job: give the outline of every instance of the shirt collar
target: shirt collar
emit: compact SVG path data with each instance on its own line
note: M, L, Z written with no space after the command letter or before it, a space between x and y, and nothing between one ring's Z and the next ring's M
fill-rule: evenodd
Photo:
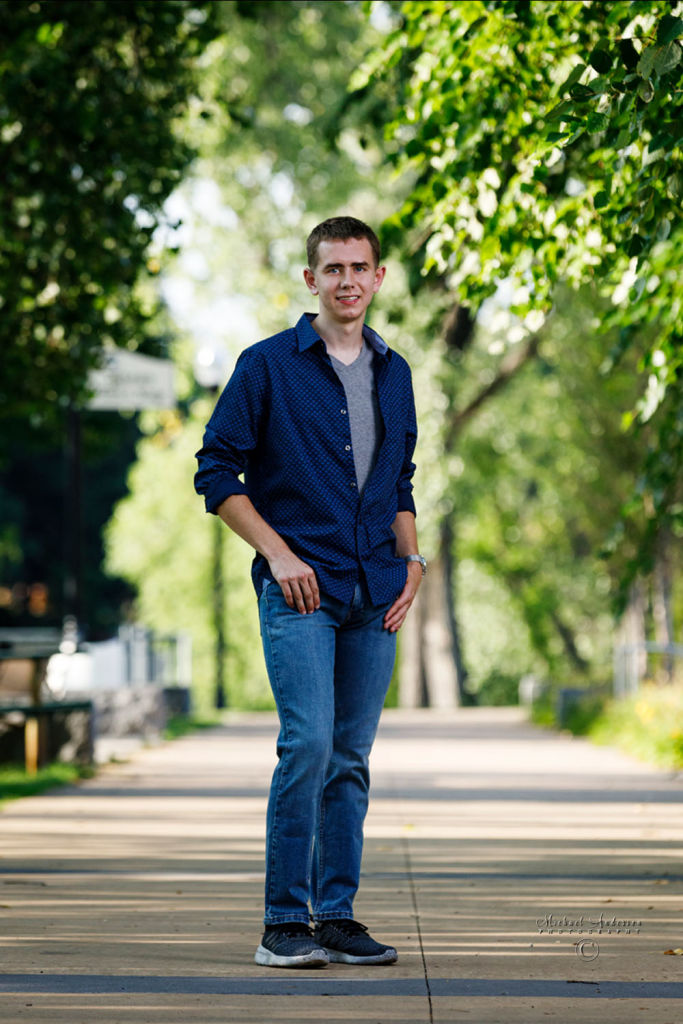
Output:
M316 317L316 313L304 313L297 323L295 329L297 337L299 352L304 351L322 340L320 336L311 325L311 321ZM364 338L377 353L384 357L388 352L388 345L369 325L364 325L362 332Z

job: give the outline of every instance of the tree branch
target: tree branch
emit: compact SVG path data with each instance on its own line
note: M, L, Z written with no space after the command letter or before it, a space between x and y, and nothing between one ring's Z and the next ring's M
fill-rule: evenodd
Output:
M504 387L519 370L537 355L540 342L540 335L533 335L522 349L516 349L503 359L493 380L466 406L452 417L445 436L445 451L451 451L458 433L485 402Z

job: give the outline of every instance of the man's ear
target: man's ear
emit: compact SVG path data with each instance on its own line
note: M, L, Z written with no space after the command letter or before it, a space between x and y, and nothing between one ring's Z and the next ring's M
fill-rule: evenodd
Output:
M318 295L318 290L317 286L315 282L315 277L312 271L308 267L303 270L304 279L309 290L313 295Z
M373 293L377 293L382 285L386 272L386 266L377 266L375 273L375 279L373 285Z

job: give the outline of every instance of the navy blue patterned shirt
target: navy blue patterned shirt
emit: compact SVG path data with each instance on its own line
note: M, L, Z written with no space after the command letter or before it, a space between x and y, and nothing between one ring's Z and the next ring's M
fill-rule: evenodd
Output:
M405 562L396 555L392 524L399 510L415 511L412 495L413 456L417 430L410 370L407 362L366 325L362 334L374 350L373 369L383 431L376 461L361 494L356 479L349 418L344 389L332 366L323 341L311 325L314 314L304 314L296 325L243 351L207 425L198 460L195 487L205 498L207 511L214 512L232 494L247 494L260 514L286 542L295 554L315 570L321 592L350 603L355 586L364 575L373 605L392 602L402 590L407 576ZM258 595L264 579L272 578L266 558L256 554L251 575Z

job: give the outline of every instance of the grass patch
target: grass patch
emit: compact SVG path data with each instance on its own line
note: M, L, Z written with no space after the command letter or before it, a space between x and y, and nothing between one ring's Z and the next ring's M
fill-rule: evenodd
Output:
M170 716L167 722L163 734L164 739L171 740L179 738L199 730L212 728L220 724L221 720L220 716L206 716L191 714L185 715L180 715Z
M55 787L75 782L83 778L93 777L94 769L87 766L82 766L58 762L54 762L39 769L35 775L28 774L23 766L14 764L0 765L0 804L6 800L16 799L38 794Z
M532 723L545 728L551 728L556 727L557 723L556 718L555 699L548 690L534 701L530 708L530 719Z
M568 729L573 735L590 737L597 722L608 715L609 699L604 695L588 692L585 697L581 697L569 706L566 712L563 728Z
M605 698L590 691L569 707L562 727L575 735L584 736L597 744L613 746L634 757L664 769L683 770L683 686L644 683L636 694L622 699ZM559 727L555 695L548 693L532 706L530 718L534 723L546 727Z
M644 684L636 695L620 700L611 700L591 724L586 734L591 740L597 743L615 746L636 757L665 769L683 770L683 686Z

